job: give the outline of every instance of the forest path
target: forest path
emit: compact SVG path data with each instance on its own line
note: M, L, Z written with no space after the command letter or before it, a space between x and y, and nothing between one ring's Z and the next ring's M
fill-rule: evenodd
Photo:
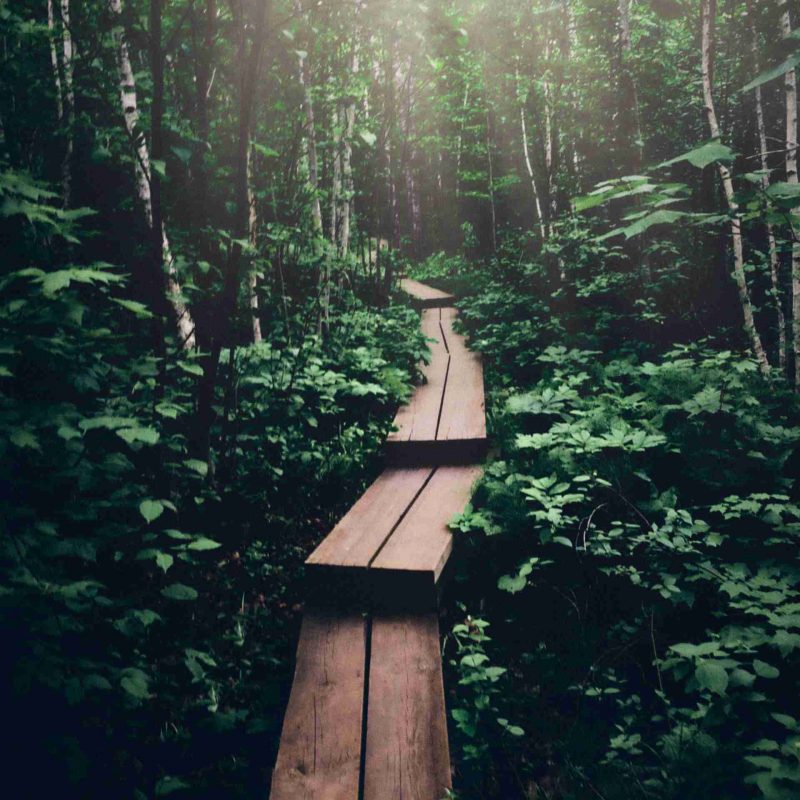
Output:
M422 329L431 341L431 362L423 367L425 381L395 416L396 429L386 441L387 467L307 560L313 603L305 613L298 646L294 681L286 712L270 796L274 800L442 800L451 785L450 764L437 611L438 588L454 543L447 522L467 504L487 446L481 357L469 351L462 336L454 332L454 296L406 278L400 285L422 312Z

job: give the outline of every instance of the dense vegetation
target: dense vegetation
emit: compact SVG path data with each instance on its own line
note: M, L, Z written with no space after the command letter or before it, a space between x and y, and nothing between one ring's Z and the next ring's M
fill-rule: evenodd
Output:
M2 672L11 719L7 757L27 796L264 797L277 745L303 600L302 560L377 473L380 446L426 355L417 317L394 292L400 269L459 294L462 325L484 360L493 449L470 508L452 523L459 542L457 571L443 598L444 656L458 798L797 798L800 794L800 563L800 258L796 67L800 62L797 4L751 0L432 0L428 3L308 0L1 0L0 5L0 229L5 257L0 268L0 440L3 535L0 557Z

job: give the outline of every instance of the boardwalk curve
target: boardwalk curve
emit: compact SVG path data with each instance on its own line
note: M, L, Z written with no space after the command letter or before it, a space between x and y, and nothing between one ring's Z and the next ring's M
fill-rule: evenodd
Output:
M295 674L273 775L270 800L442 800L451 785L450 765L437 612L438 589L454 544L447 522L467 504L487 447L481 357L467 350L464 338L454 331L454 296L406 278L400 286L421 310L421 326L431 343L431 361L423 369L425 382L398 412L386 444L386 469L307 559L313 602L305 613L298 644Z

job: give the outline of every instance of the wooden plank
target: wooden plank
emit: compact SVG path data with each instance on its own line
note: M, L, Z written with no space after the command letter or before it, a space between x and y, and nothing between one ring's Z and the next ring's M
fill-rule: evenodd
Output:
M483 470L478 466L442 466L437 469L417 500L392 534L371 565L369 575L371 596L376 607L383 608L414 610L436 608L437 585L453 548L453 536L448 527L450 520L464 509L470 499L472 487Z
M408 278L403 278L400 282L400 288L409 295L416 304L422 307L439 307L452 305L454 301L453 295L443 291L434 288L415 280Z
M412 503L433 470L429 467L416 468L390 468L383 472L308 558L306 564L311 567L328 566L366 568L401 517Z
M375 616L372 625L364 778L364 800L441 800L451 785L450 765L437 616L432 613L420 615Z
M479 454L485 451L486 436L485 406L482 363L480 355L467 350L465 338L453 330L454 313L449 309L443 309L441 319L441 325L450 355L450 365L438 429L437 440L451 442L457 441L462 442L473 441Z
M361 757L363 704L365 688L365 620L358 614L347 615L311 610L304 617L298 647L294 681L284 721L277 761L273 773L270 800L358 800Z
M397 429L388 436L387 443L390 448L395 443L411 441L435 441L438 422L442 399L448 372L449 356L445 346L439 321L439 309L428 309L423 312L421 324L422 330L426 337L430 339L431 361L422 369L425 383L416 388L408 404L400 408L394 420L394 424Z

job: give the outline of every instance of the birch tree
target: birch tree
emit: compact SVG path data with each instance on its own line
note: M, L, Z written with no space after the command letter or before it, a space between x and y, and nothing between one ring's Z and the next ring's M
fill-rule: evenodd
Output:
M734 263L733 277L737 288L744 324L744 328L754 355L763 374L769 373L769 365L763 343L756 327L751 299L746 279L741 215L736 201L731 172L725 164L718 161L717 166L731 220L730 226ZM713 140L721 140L721 132L717 117L713 95L713 42L716 12L716 0L702 0L701 15L701 68L704 106L704 112L710 135Z
M151 188L152 167L148 145L138 124L139 118L136 84L122 18L122 0L109 0L109 7L116 24L113 33L119 77L119 95L125 127L134 151L134 170L138 200L143 210L147 225L161 240L161 258L156 266L159 274L158 279L161 292L165 287L180 343L185 348L192 348L195 344L195 327L190 313L183 299L164 223L156 226L153 211ZM163 270L166 264L166 276Z
M794 68L789 68L784 76L785 112L785 143L786 153L785 158L786 180L789 185L798 185L798 121L796 72ZM791 260L792 339L791 346L793 355L795 388L800 392L800 241L795 230L793 237ZM781 26L784 39L788 38L793 33L789 5L786 1L781 7ZM800 212L800 208L794 208L793 214Z
M773 307L776 317L777 333L778 365L783 372L786 368L786 323L782 301L782 292L780 284L780 261L774 228L768 217L765 221L767 239L769 268ZM761 181L762 190L767 190L769 183L768 144L762 96L762 88L760 84L755 87L754 100L759 157L759 161L762 172ZM761 72L759 52L759 45L754 16L755 12L753 0L748 0L748 10L754 71L757 75Z

